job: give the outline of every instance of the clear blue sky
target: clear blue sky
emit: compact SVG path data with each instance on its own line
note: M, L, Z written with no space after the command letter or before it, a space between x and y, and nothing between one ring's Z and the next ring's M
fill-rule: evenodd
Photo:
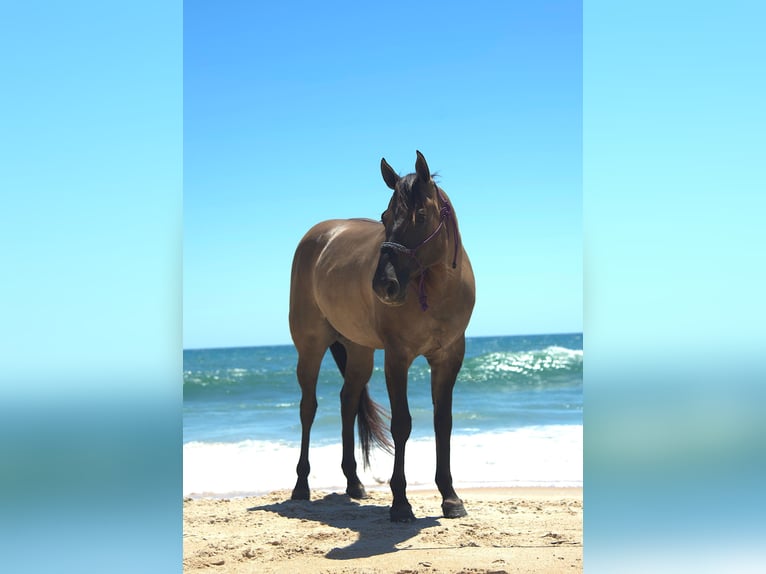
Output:
M414 171L415 149L422 150L454 204L477 279L477 301L468 336L582 331L582 20L580 2L393 2L379 5L360 2L190 2L184 4L184 197L183 342L185 349L290 343L287 320L290 265L296 244L312 223L335 217L379 217L390 196L378 170L381 156L402 174Z

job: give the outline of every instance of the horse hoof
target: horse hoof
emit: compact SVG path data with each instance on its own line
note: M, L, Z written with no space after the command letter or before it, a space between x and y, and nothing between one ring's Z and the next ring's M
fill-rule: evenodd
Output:
M412 522L416 520L411 508L409 504L395 507L393 505L390 510L390 522L407 523Z
M297 487L292 491L291 500L310 500L310 490L307 488L301 488Z
M442 506L443 516L446 518L458 518L463 517L468 515L461 500L457 499L459 500L453 501L455 500L443 501Z
M364 499L368 498L367 493L363 485L357 484L353 486L349 485L346 490L346 494L350 497L356 499Z

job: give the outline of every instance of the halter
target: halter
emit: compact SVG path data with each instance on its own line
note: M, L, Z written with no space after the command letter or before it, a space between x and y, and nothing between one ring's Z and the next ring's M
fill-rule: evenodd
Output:
M416 251L425 245L438 235L443 227L446 231L449 240L449 229L447 226L447 220L451 223L455 239L455 243L452 268L456 269L456 262L460 241L456 222L452 208L449 202L443 194L440 188L437 188L440 201L442 205L440 211L440 222L433 232L424 240L416 246L412 248L408 248L400 243L386 241L381 244L381 250L388 248L408 256L414 260L418 267L420 272L419 291L419 300L422 310L426 311L428 307L425 289L425 278L426 270L416 256Z

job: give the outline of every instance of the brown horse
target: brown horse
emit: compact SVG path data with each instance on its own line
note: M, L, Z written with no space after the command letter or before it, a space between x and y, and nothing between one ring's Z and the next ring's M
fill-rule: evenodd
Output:
M436 483L443 498L442 509L445 517L461 517L467 514L453 487L450 466L450 446L453 388L464 357L466 329L474 306L475 287L472 269L460 237L456 217L447 195L434 181L424 157L418 150L414 173L401 177L382 158L381 163L382 179L394 192L380 222L364 219L332 220L319 223L309 230L297 247L292 266L289 321L292 337L298 353L297 377L302 391L300 409L302 440L293 499L309 499L309 434L317 408L316 387L320 363L329 347L344 379L341 398L343 456L341 466L347 481L347 494L356 499L367 496L357 474L354 453L354 421L357 417L365 464L369 463L370 443L391 449L381 416L384 411L370 399L366 388L372 372L374 349L385 349L385 375L391 410L391 433L394 445L394 468L390 484L393 495L390 520L407 522L415 519L407 499L404 467L405 447L412 425L407 396L408 369L417 356L424 355L430 366L436 449Z

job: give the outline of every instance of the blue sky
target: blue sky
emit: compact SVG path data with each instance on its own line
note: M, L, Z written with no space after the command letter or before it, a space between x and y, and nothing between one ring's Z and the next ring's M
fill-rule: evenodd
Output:
M379 217L390 196L378 170L381 156L402 174L414 171L415 149L421 150L453 201L477 279L477 301L468 336L582 331L582 201L581 190L582 64L581 7L578 2L436 2L372 4L355 2L304 3L194 2L184 4L184 348L191 348L290 343L287 321L290 264L295 246L308 227L321 220L338 217Z

